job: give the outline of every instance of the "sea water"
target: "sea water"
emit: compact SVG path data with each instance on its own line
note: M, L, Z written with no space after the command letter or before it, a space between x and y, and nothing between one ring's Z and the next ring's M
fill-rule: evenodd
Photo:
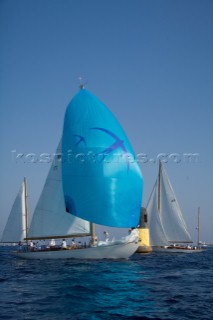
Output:
M176 319L180 320L191 319L197 319L202 320L213 319L213 247L201 253L153 253L145 255L135 254L128 260L121 260L111 261L107 260L97 261L54 260L50 261L22 260L11 255L10 252L11 248L1 247L0 252L1 261L0 268L0 319L23 320L56 320L80 319L84 320L113 319Z

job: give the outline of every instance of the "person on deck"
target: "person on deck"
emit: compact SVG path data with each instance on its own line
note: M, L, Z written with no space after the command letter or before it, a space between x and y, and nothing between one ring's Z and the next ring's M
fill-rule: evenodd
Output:
M67 244L65 239L63 239L61 246L62 249L67 249Z
M32 250L33 252L35 245L32 240L31 240L29 244L30 248L30 250Z
M55 247L56 243L54 239L51 239L50 243L49 241L49 246L51 247Z
M109 233L106 231L103 232L105 236L105 241L108 242L109 240Z
M71 245L71 249L75 249L76 248L76 244L74 239L72 239Z

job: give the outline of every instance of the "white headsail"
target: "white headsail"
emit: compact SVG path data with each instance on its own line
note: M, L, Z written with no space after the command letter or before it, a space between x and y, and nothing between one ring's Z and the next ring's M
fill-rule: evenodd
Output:
M156 182L152 191L147 207L147 211L149 219L150 235L150 242L151 246L163 246L168 245L168 242L164 231L163 228L160 215L158 211L158 184L156 179Z
M36 206L28 234L28 238L42 239L43 238L51 238L82 235L86 235L90 234L90 223L82 219L76 217L66 211L62 186L61 167L62 156L61 153L61 141L56 151L55 157L52 164L50 169L44 186L38 202Z
M23 241L26 236L26 186L25 181L23 181L15 200L6 224L1 241L2 242L6 242L11 243L16 242Z
M162 162L160 162L159 167L159 174L147 206L147 210L149 217L150 237L152 246L160 246L170 243L168 242L182 243L186 242L188 243L192 241L185 222L179 205L164 167L163 166Z
M189 233L181 210L174 192L166 172L162 164L160 170L161 168L160 191L161 189L160 196L160 212L162 224L168 241L173 242L190 242L192 241Z

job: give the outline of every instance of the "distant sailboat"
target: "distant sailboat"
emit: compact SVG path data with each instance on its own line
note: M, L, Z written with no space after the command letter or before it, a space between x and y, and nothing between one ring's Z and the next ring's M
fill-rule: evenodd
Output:
M151 244L153 248L164 249L168 251L175 252L195 252L197 248L190 247L189 243L192 243L191 237L186 224L181 210L174 192L167 174L163 165L162 160L159 163L159 169L158 178L155 184L149 200L147 206L147 212L149 217L150 237Z
M61 142L56 151L56 159L52 164L43 189L35 210L26 240L39 240L91 236L92 240L91 245L80 249L69 248L65 250L59 248L39 250L28 250L24 252L20 251L15 253L18 257L29 259L65 259L69 258L84 259L114 259L127 258L135 252L138 246L138 234L134 231L129 235L117 241L108 241L95 243L94 223L116 227L136 227L139 220L142 192L142 175L136 162L130 162L126 155L135 157L133 151L123 131L111 113L106 117L106 107L92 95L83 89L72 100L65 117L63 137L63 142L65 149L70 140L73 144L71 148L62 150L64 159L61 159ZM99 130L101 120L107 128L115 130L119 138L113 147L114 136L109 134L106 140L108 129ZM119 163L111 162L113 153L119 149L125 154ZM89 151L100 158L96 161L80 161ZM65 157L70 151L75 152L74 163ZM98 136L98 140L94 139L94 130ZM67 117L71 116L72 121L68 121ZM99 156L100 150L105 151ZM111 145L107 150L106 144Z

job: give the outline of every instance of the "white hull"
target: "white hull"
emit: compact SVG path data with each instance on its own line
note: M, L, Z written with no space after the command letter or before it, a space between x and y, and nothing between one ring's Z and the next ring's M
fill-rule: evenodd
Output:
M69 250L70 249L63 250L63 249L55 251L52 250L48 251L39 251L17 252L13 252L13 256L14 255L20 258L27 259L41 259L39 260L48 259L126 259L130 257L130 256L134 254L138 247L138 243L134 241L132 242L121 243L102 246L92 247L79 249Z
M196 253L204 251L203 249L183 249L173 248L153 247L153 251L155 252L159 252L174 253Z

